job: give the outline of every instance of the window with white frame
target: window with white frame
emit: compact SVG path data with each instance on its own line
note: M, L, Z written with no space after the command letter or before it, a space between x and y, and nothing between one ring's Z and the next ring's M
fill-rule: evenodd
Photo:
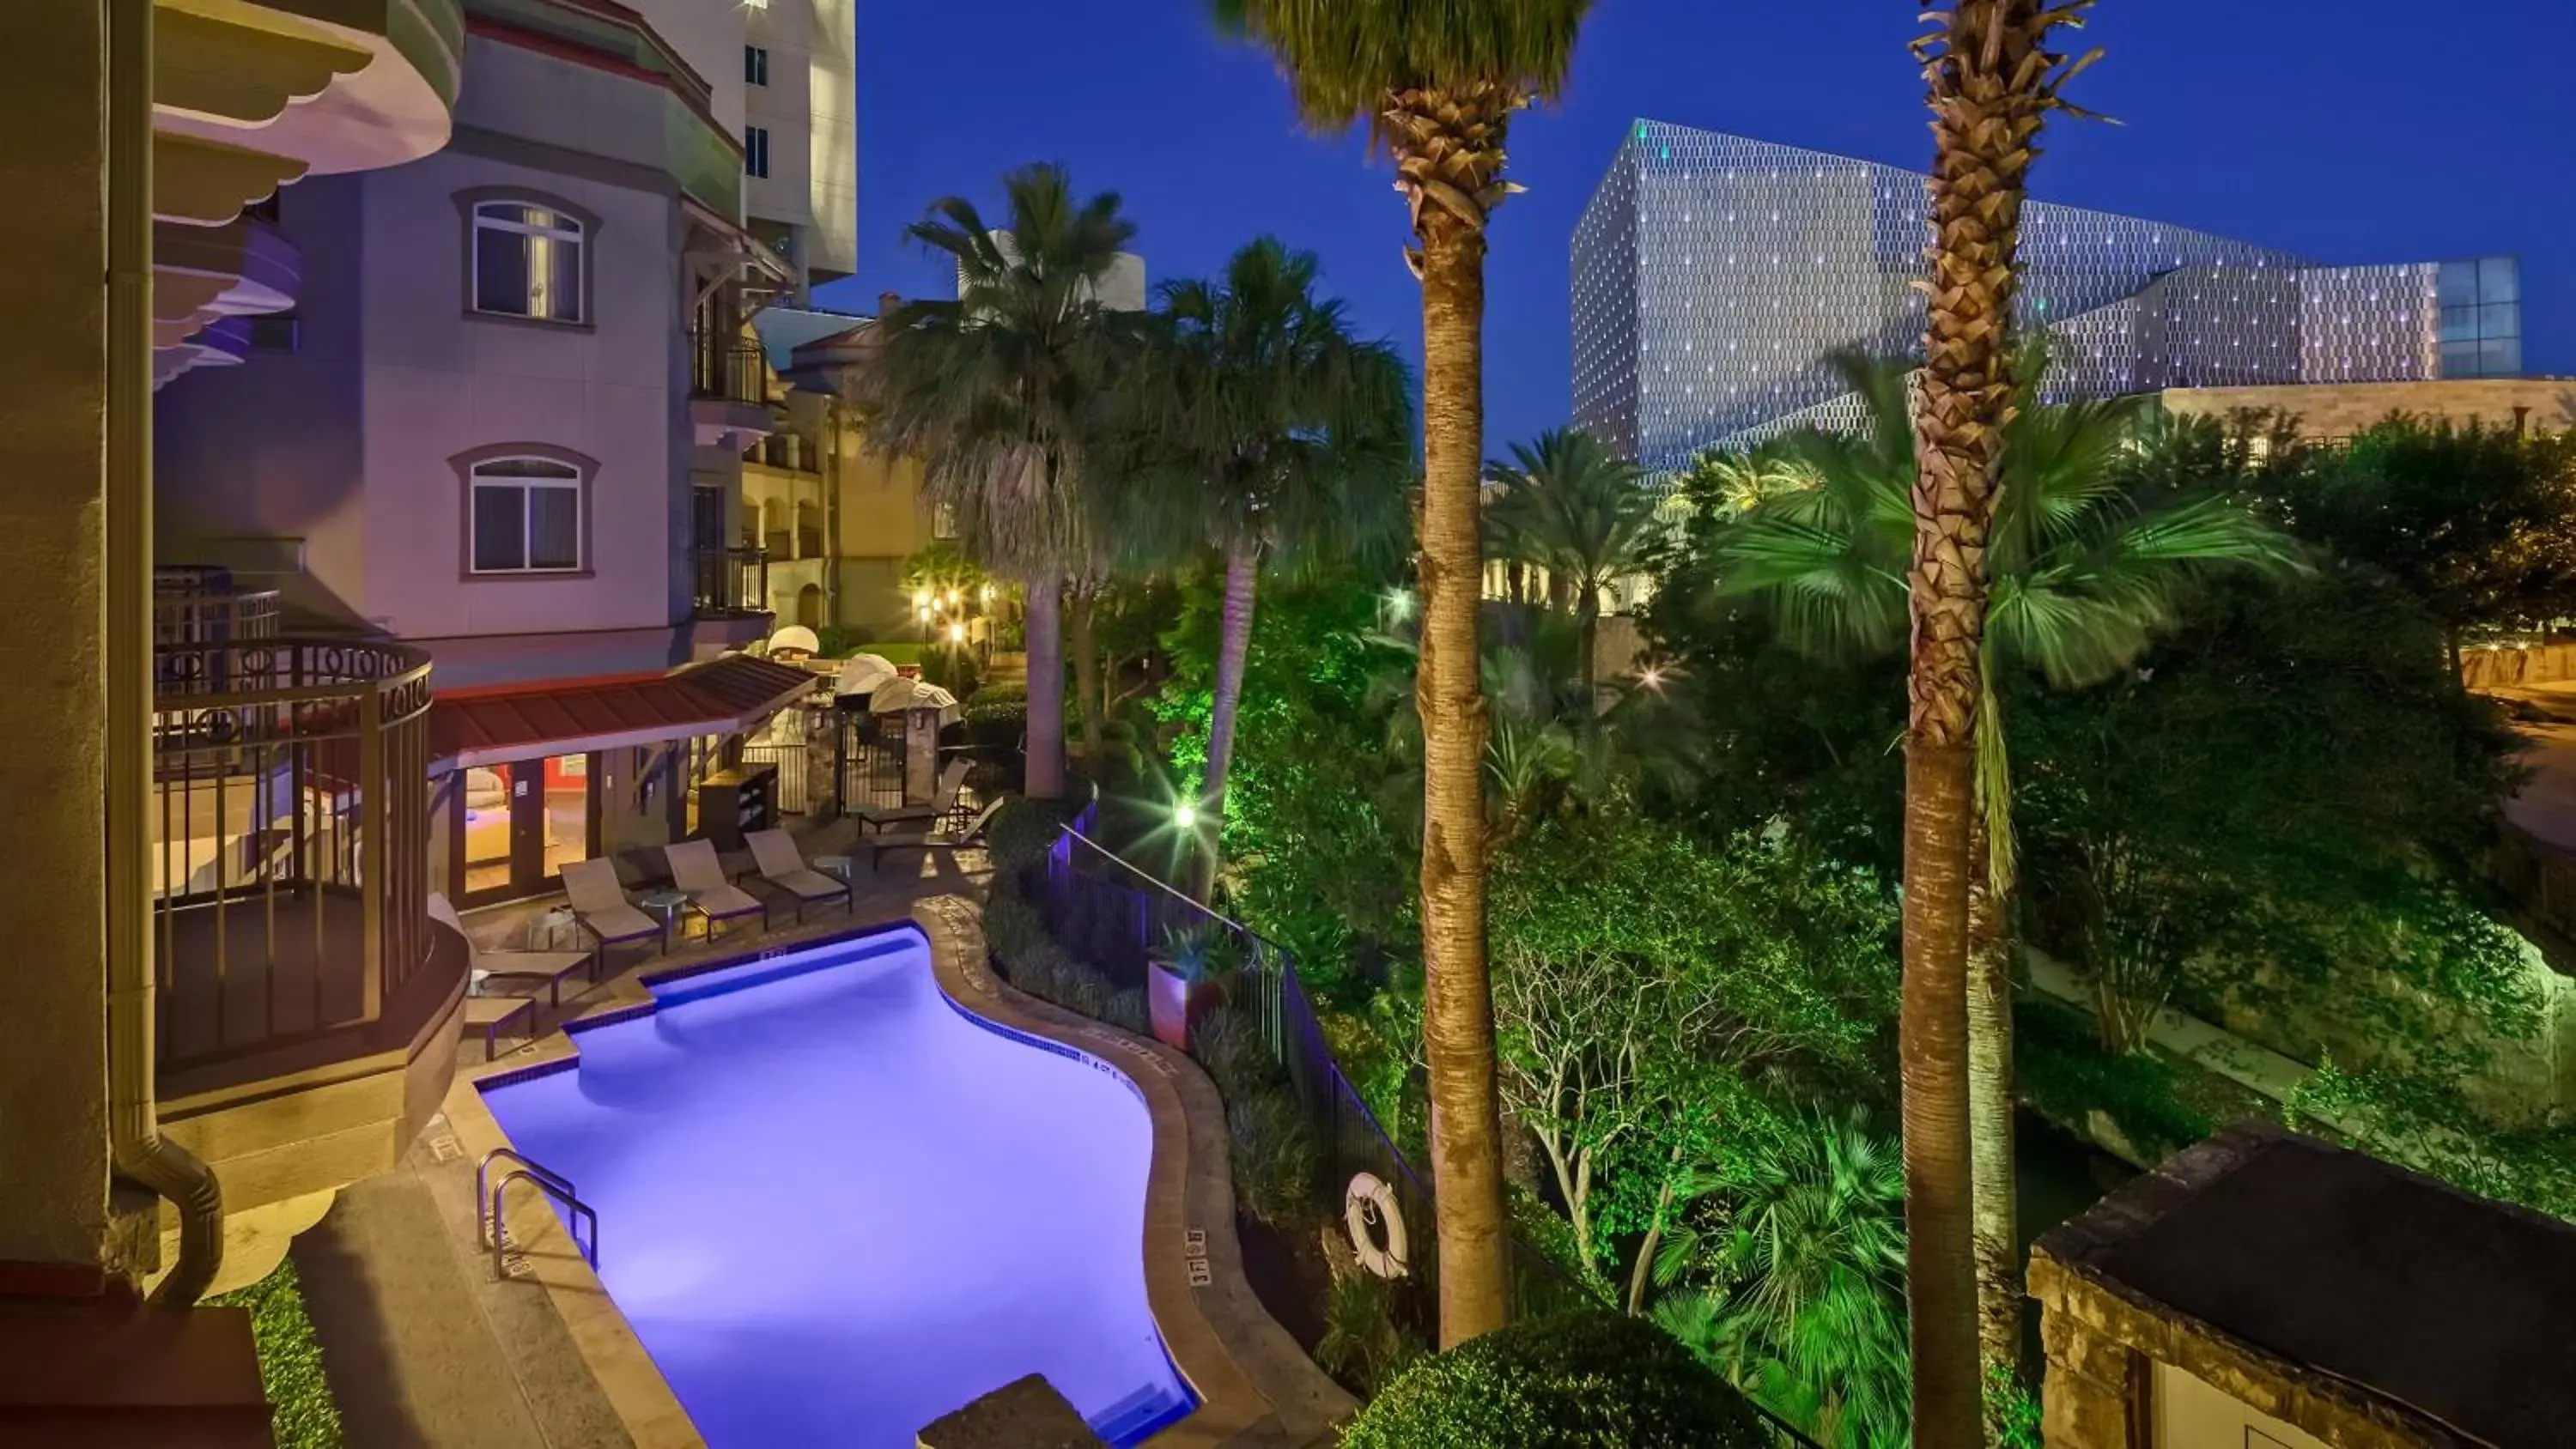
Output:
M744 144L745 170L748 176L763 178L769 177L769 133L766 127L750 126L746 128Z
M583 478L573 465L538 457L502 457L475 463L470 467L470 569L477 574L509 574L573 572L583 568L582 545Z
M584 321L586 241L584 224L564 212L534 202L499 200L476 203L472 212L472 294L474 311L561 322Z

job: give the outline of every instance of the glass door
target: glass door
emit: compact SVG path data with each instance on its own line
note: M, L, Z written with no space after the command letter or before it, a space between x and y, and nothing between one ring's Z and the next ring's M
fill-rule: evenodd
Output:
M596 853L598 814L591 754L568 755L468 768L462 798L463 828L457 832L464 901L479 904L538 894L556 887L564 864L590 858Z

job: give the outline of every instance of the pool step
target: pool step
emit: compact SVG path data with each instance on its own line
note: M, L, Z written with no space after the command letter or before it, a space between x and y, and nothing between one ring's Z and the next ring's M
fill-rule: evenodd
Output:
M1147 1384L1087 1421L1093 1432L1108 1443L1121 1449L1141 1443L1153 1433L1190 1412L1194 1405L1186 1395L1176 1395L1157 1385Z

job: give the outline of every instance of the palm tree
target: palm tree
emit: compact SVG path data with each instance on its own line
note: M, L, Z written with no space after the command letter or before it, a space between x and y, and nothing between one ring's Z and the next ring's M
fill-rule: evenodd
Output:
M2173 618L2189 587L2216 568L2282 568L2295 560L2295 545L2232 498L2170 493L2145 483L2130 451L2149 429L2156 405L2134 399L2041 406L2031 392L2048 365L2044 348L2026 347L2016 367L2022 393L2008 426L1988 556L1992 579L1980 659L1969 892L1969 1113L1980 1340L1989 1367L2012 1367L2019 1342L2018 1240L2013 1219L2009 899L2015 882L2007 729L1995 685L2014 668L2034 668L2053 688L2084 688L2128 666ZM1806 489L1773 494L1720 537L1720 588L1766 601L1792 647L1835 659L1893 652L1904 644L1913 449L1904 365L1844 358L1841 365L1864 405L1865 424L1858 434L1793 433L1774 444L1769 466L1811 480Z
M1316 298L1317 258L1264 236L1234 254L1221 281L1182 280L1164 287L1156 364L1140 370L1131 415L1146 458L1134 522L1143 531L1177 522L1188 551L1214 546L1225 560L1224 600L1205 765L1197 814L1203 839L1194 880L1203 901L1214 881L1240 699L1261 571L1347 555L1401 536L1411 467L1410 377L1391 346L1353 337L1341 302Z
M1085 496L1085 460L1098 434L1101 410L1133 323L1100 303L1097 288L1134 232L1112 192L1077 201L1063 168L1041 163L1005 175L1008 230L997 234L968 199L952 196L935 201L907 235L957 265L959 299L907 301L877 323L881 341L860 367L856 390L875 451L927 459L925 491L934 506L950 509L975 561L1022 583L1029 664L1027 792L1034 798L1058 798L1064 791L1064 670L1062 598L1066 574L1090 560L1093 501Z
M1392 158L1415 244L1405 255L1424 289L1424 483L1418 535L1425 661L1417 680L1426 739L1425 818L1420 887L1425 981L1424 1032L1432 1112L1441 1344L1449 1347L1501 1326L1507 1314L1507 1246L1491 993L1485 958L1482 770L1483 725L1476 615L1481 582L1478 474L1482 456L1482 331L1487 217L1515 186L1504 179L1506 126L1515 111L1562 90L1588 0L1212 0L1220 24L1265 45L1280 62L1308 125L1336 134L1363 120Z
M1531 444L1512 444L1510 462L1489 465L1488 475L1501 489L1487 508L1486 523L1497 554L1516 563L1540 568L1571 594L1579 632L1578 679L1597 689L1597 637L1602 593L1620 581L1646 572L1665 535L1659 516L1660 499L1643 485L1641 470L1609 453L1590 432L1573 429L1545 431Z
M1678 1193L1691 1204L1653 1263L1656 1279L1667 1286L1690 1277L1713 1280L1705 1291L1667 1296L1653 1310L1657 1321L1766 1408L1792 1421L1833 1449L1860 1449L1906 1441L1904 1185L1896 1145L1873 1131L1864 1113L1839 1118L1799 1116L1774 1140L1758 1141L1742 1159L1693 1170Z
M1967 955L1974 827L1973 760L1985 602L1987 528L2014 399L2012 329L2021 207L2045 116L2063 104L2059 89L2099 53L2071 61L2049 49L2055 30L2080 24L2092 0L1953 0L1927 12L1931 32L1915 42L1937 139L1929 199L1926 361L1920 384L1909 592L1910 616L1900 1042L1916 1437L1926 1449L1966 1449L1982 1440L1968 1130Z

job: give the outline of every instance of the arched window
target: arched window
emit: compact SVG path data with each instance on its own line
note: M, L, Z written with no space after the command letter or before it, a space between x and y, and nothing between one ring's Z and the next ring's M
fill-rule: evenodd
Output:
M577 572L583 568L583 476L572 464L541 457L505 456L472 463L469 469L470 570L477 574Z
M503 199L476 202L472 208L471 298L474 310L501 315L573 323L585 321L586 279L586 226L562 209L531 201Z

